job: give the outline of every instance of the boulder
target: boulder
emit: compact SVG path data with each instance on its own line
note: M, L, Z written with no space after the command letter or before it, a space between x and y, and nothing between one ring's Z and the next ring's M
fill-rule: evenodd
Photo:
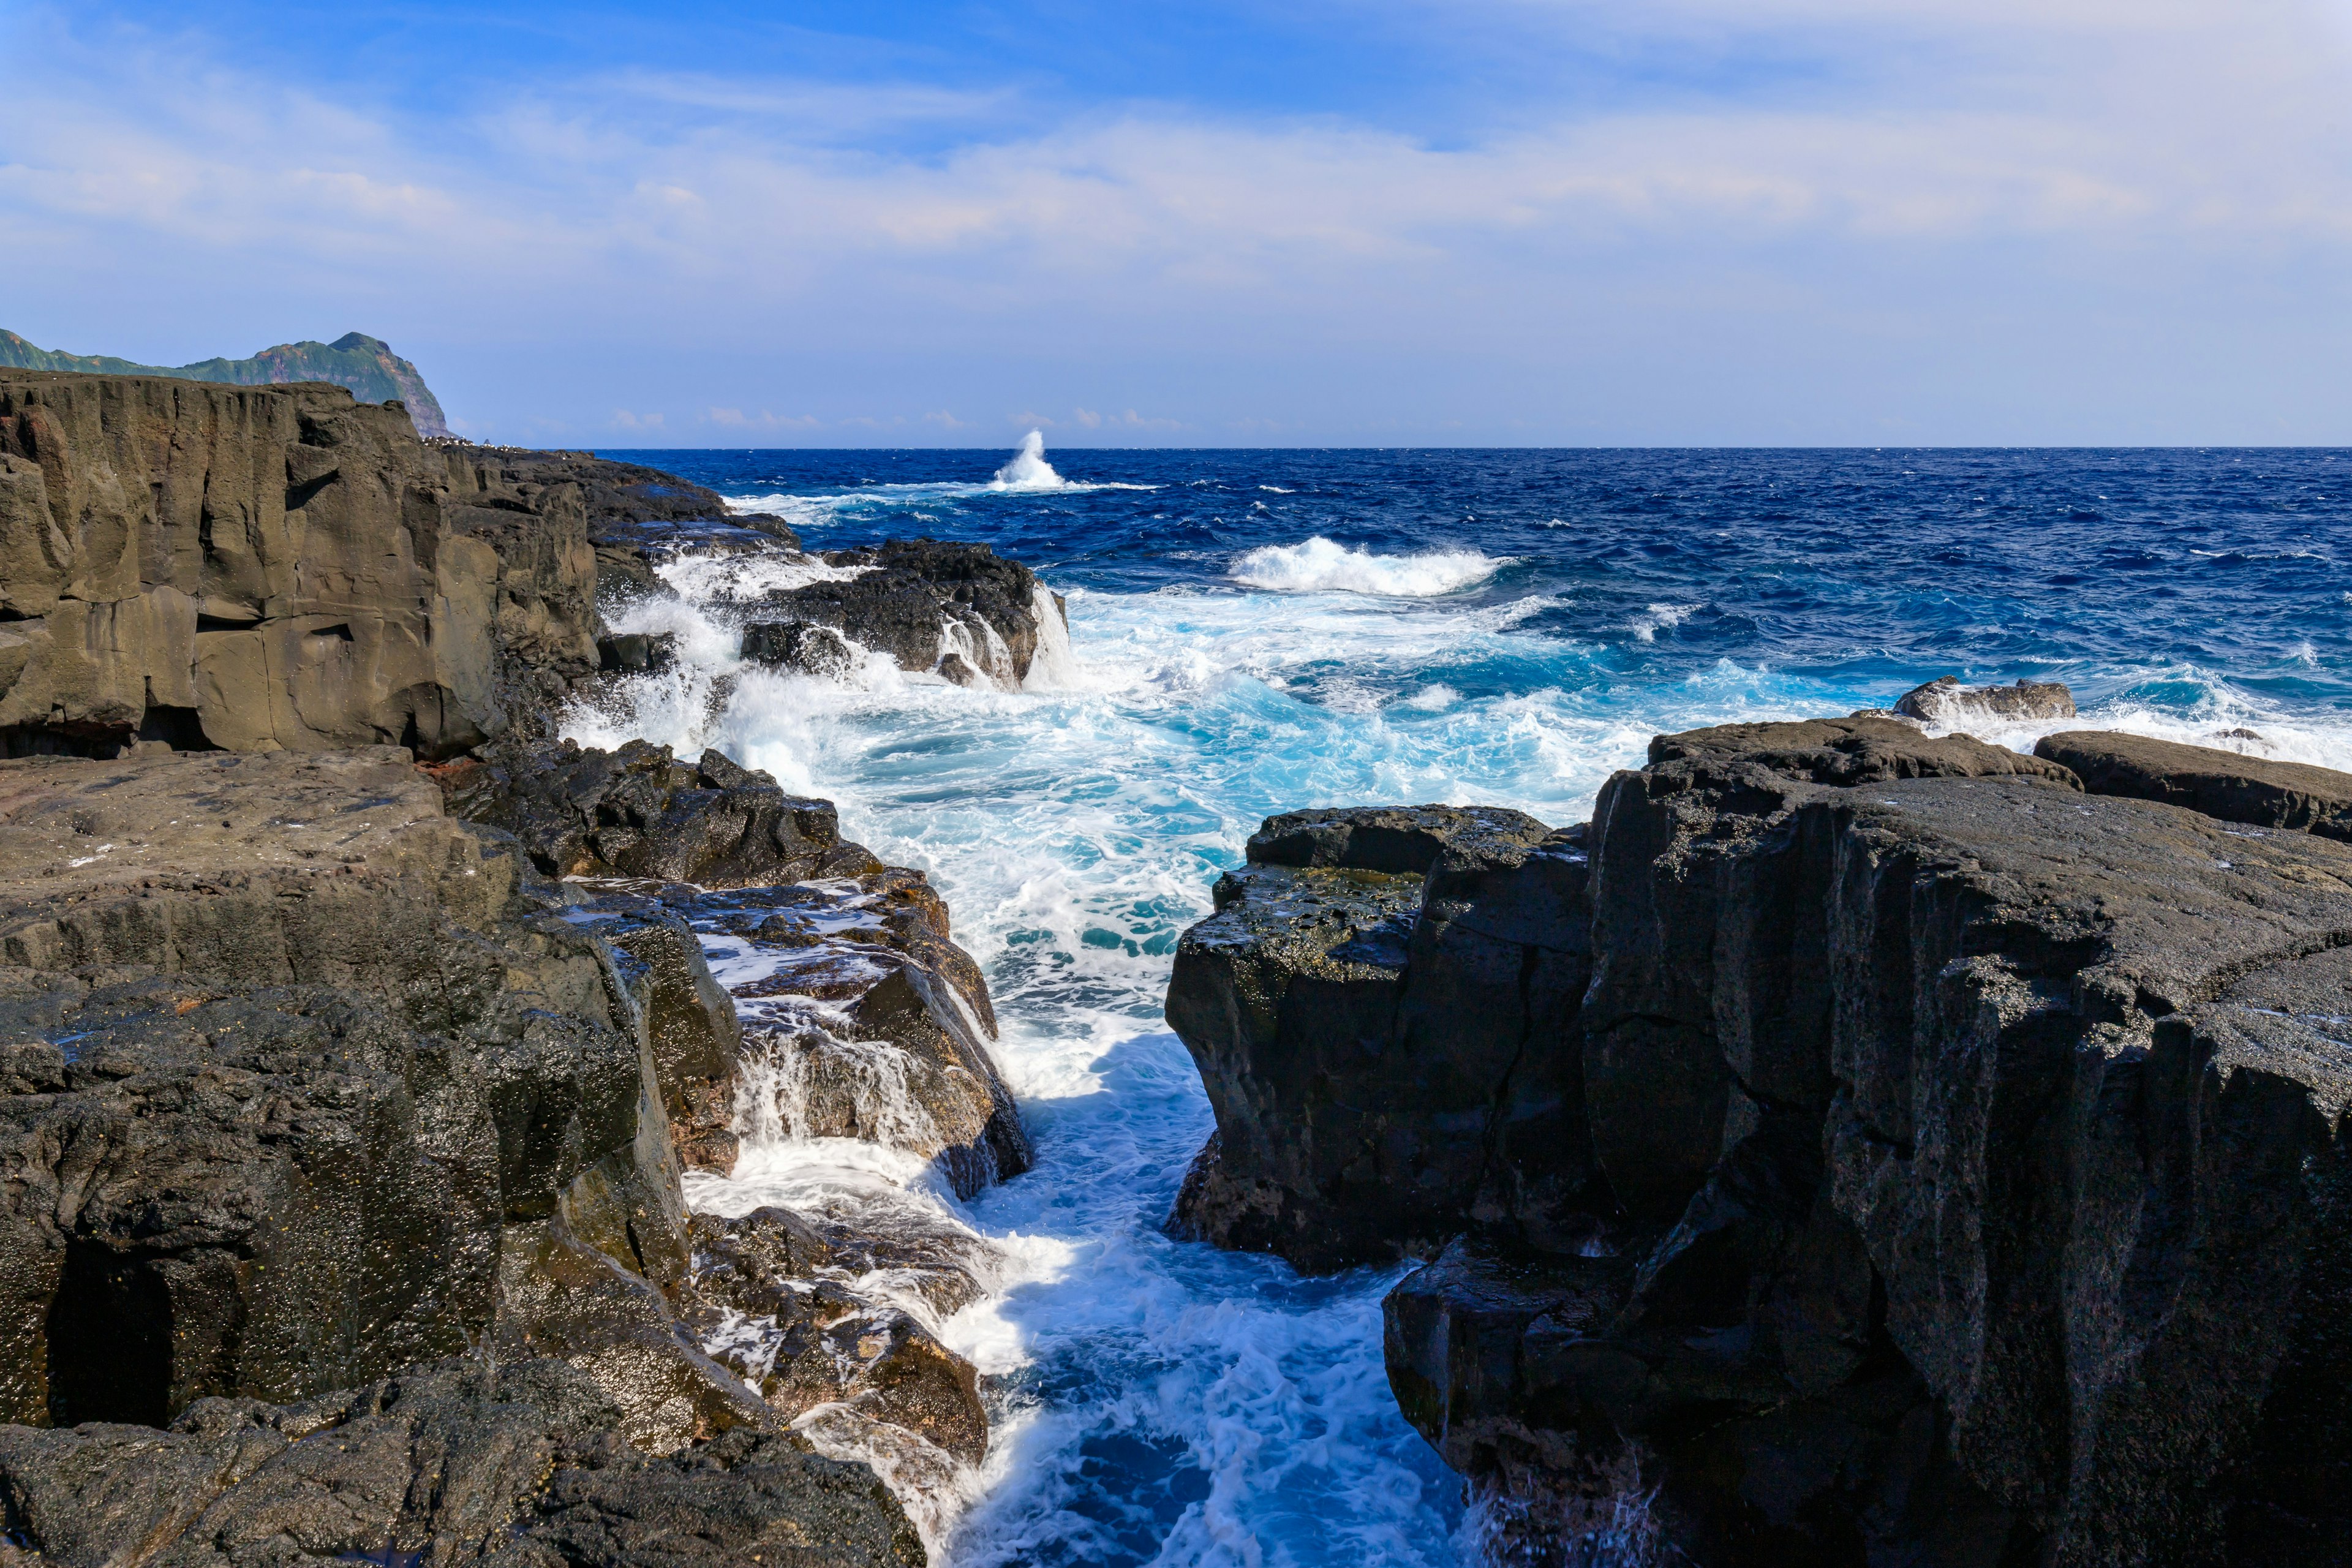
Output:
M1895 711L1925 723L1949 729L1990 722L2020 722L2075 717L2077 710L2069 688L2059 682L2034 682L2021 678L2011 686L1965 687L1957 677L1947 676L1911 689L1896 701Z
M491 483L460 484L397 405L356 405L348 392L326 385L233 386L152 378L19 372L0 374L0 605L11 616L0 647L0 727L12 755L45 751L110 756L135 745L306 751L393 742L444 756L537 719L551 694L594 666L594 569L577 487L561 485L528 495Z
M720 888L794 881L812 877L853 876L881 869L870 852L841 839L832 803L786 795L766 773L744 769L713 749L690 764L675 759L669 748L635 741L612 752L565 742L489 749L444 768L436 774L457 815L513 833L542 872L554 877L649 878Z
M675 664L677 637L675 633L655 634L625 634L599 638L597 645L602 670L610 673L640 673L667 669Z
M740 656L746 660L782 670L836 681L847 679L863 665L863 654L839 631L833 627L796 621L781 623L754 623L744 627Z
M2352 839L2352 773L2110 731L2069 731L2045 737L2036 743L2035 754L2072 769L2090 793L2166 802L2219 819L2270 829L2307 832L2337 839Z
M1512 847L1539 842L1551 829L1530 816L1504 808L1425 805L1408 808L1367 807L1323 809L1289 813L1267 818L1244 848L1248 862L1256 865L1340 868L1416 875L1426 872L1443 850L1457 846L1466 853L1506 852Z
M821 1568L922 1568L926 1552L902 1510L866 1468L816 1457L801 1439L742 1429L667 1457L647 1456L621 1438L625 1417L603 1387L559 1360L430 1362L367 1385L295 1404L210 1398L193 1405L168 1428L90 1424L64 1431L0 1426L0 1498L5 1500L10 1559L68 1564L423 1563L534 1568L594 1563L608 1568L689 1568L762 1562Z

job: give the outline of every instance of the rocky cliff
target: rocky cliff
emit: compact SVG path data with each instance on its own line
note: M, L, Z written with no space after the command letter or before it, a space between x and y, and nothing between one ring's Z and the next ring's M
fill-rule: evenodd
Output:
M920 1563L902 1497L957 1493L989 1437L973 1373L929 1326L978 1296L978 1240L786 1213L688 1216L681 1171L728 1168L767 1106L742 1101L746 1075L791 1063L812 1133L871 1138L873 1060L889 1058L896 1131L965 1194L1026 1168L1030 1148L989 1049L996 1028L985 984L925 879L841 839L835 812L711 751L688 763L640 742L611 754L551 740L562 706L604 680L597 596L685 541L773 551L797 542L771 520L719 521L720 499L667 475L587 457L422 443L398 414L331 389L30 373L0 384L0 1561L599 1563ZM706 939L775 955L740 999L709 969Z
M1404 1412L1482 1494L1482 1519L1512 1560L1781 1563L2308 1563L2352 1561L2352 1367L2346 1103L2352 1100L2352 852L2320 833L2352 782L2158 742L2059 735L2032 758L1869 718L1697 731L1654 742L1649 767L1611 780L1589 827L1552 834L1507 815L1393 811L1274 821L1181 952L1168 1009L1209 1082L1219 1121L1176 1219L1211 1240L1276 1248L1309 1266L1435 1254L1386 1304L1390 1376Z
M330 344L312 341L277 345L241 360L216 358L175 367L147 365L110 356L89 356L41 350L14 332L0 331L0 370L51 371L118 376L154 376L243 385L318 383L344 386L362 403L400 405L422 437L446 437L449 435L441 406L413 363L396 355L382 341L353 331Z

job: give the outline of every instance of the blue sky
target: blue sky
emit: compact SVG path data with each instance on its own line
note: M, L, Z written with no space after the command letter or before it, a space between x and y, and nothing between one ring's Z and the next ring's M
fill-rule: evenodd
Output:
M0 4L0 232L10 264L0 323L49 347L172 362L362 329L416 360L461 430L490 439L601 446L1006 445L1037 423L1055 445L2182 443L2352 443L2352 0L1518 0L845 5Z

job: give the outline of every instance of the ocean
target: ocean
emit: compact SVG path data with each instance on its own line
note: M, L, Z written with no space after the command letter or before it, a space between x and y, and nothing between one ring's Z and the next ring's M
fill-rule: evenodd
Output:
M2026 748L2041 729L2114 728L2352 770L2352 450L1888 451L1090 450L1026 451L606 451L671 470L793 523L812 551L915 535L981 541L1033 566L1067 602L1072 658L1048 690L975 692L873 668L849 687L735 672L730 631L696 605L708 569L687 561L664 570L687 599L631 609L623 629L679 630L688 668L642 680L624 708L574 713L566 732L604 745L638 735L690 751L710 743L840 807L844 834L931 876L989 980L1003 1029L998 1054L1038 1148L1037 1168L966 1204L889 1151L776 1136L753 1142L732 1178L694 1177L689 1201L727 1213L776 1200L841 1210L901 1204L991 1242L995 1292L935 1327L982 1371L997 1432L984 1469L943 1482L900 1475L939 1561L955 1564L1441 1565L1461 1554L1461 1487L1395 1411L1380 1360L1380 1301L1400 1269L1303 1279L1278 1261L1171 1241L1159 1229L1211 1118L1193 1068L1160 1014L1175 943L1263 816L1307 805L1426 801L1513 805L1558 826L1582 820L1612 771L1639 765L1651 735L1728 721L1849 713L1932 679L2064 680L2084 717L1986 737Z

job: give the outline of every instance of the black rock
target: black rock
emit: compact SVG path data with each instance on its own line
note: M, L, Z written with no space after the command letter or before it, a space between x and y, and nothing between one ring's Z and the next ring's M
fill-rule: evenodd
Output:
M2236 752L2107 731L2069 731L2042 738L2034 754L2072 769L2090 793L2168 802L2222 820L2352 840L2352 775L2322 767L2248 757Z
M754 623L744 627L740 655L744 659L784 670L832 680L846 679L863 662L862 656L837 629L798 621L780 623Z

